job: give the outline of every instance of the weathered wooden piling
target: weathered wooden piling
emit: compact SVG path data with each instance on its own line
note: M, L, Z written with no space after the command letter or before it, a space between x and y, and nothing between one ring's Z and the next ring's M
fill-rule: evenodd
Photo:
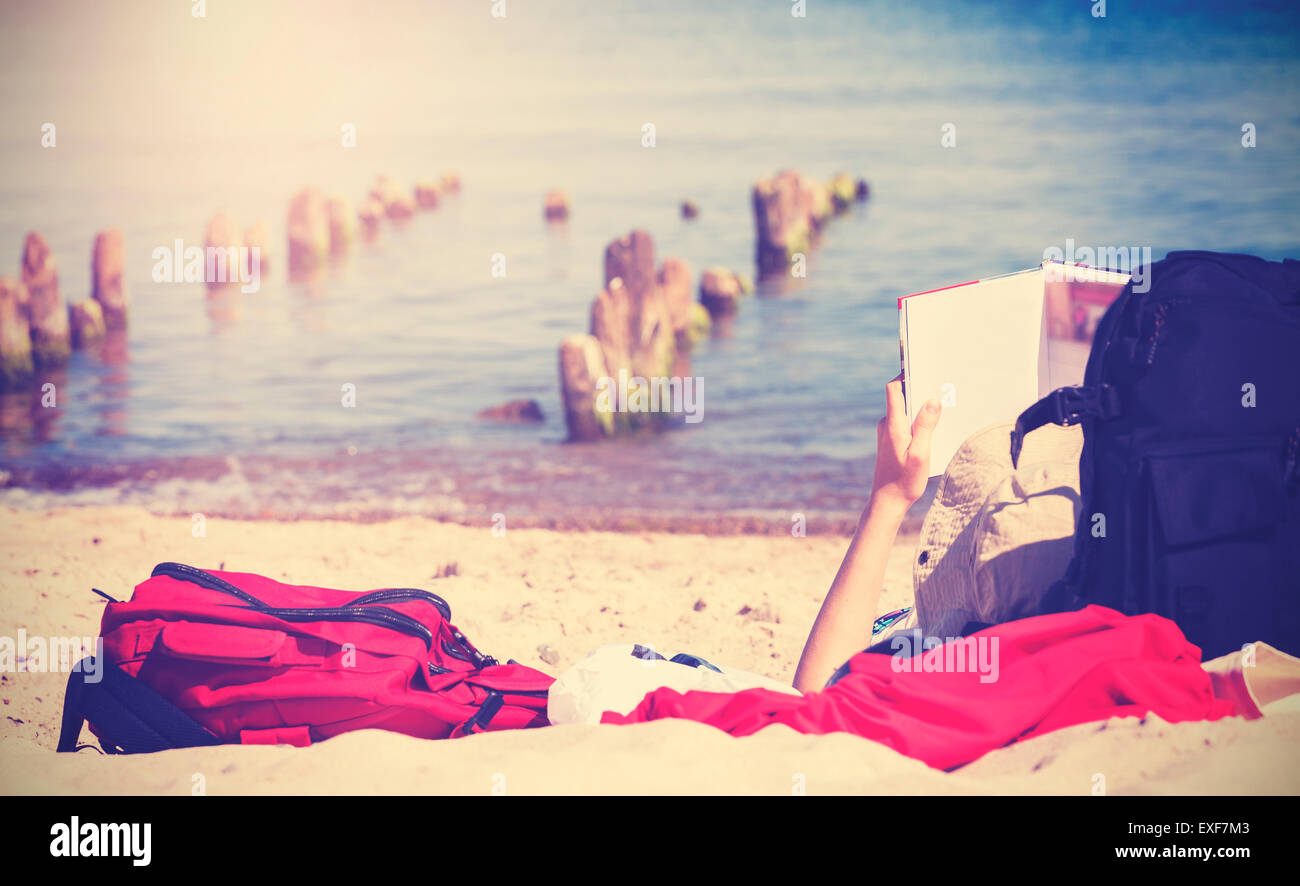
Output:
M127 328L129 301L125 280L124 238L120 229L109 229L97 234L92 255L92 298L100 304L106 329L110 332L118 332Z
M18 385L31 379L35 370L28 314L28 294L21 280L11 277L0 277L0 390Z
M288 261L291 275L310 274L323 266L329 253L331 241L330 230L323 197L316 188L305 188L291 200L287 218Z
M71 349L71 338L67 312L60 293L57 267L53 254L44 238L38 232L31 232L26 236L22 256L22 280L28 292L28 320L32 342L32 355L37 365L46 366L59 365L69 360Z

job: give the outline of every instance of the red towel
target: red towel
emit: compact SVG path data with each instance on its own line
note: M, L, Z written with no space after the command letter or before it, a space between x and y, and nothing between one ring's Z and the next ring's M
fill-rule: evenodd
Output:
M650 693L627 715L605 712L602 723L624 724L666 718L685 718L712 725L734 736L749 735L773 723L782 723L804 734L847 732L875 740L939 769L952 769L1009 743L1084 722L1155 714L1169 722L1208 720L1244 713L1232 701L1215 697L1210 676L1200 667L1200 652L1172 621L1155 615L1126 616L1104 607L1090 606L1080 611L1039 616L995 626L910 658L863 651L849 660L850 671L828 689L800 697L758 688L732 694L693 691L683 694L665 687Z

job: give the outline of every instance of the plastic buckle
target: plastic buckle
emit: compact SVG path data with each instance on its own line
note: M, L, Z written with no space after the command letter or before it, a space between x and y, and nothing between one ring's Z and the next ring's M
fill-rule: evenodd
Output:
M1055 424L1068 427L1078 423L1086 415L1099 415L1101 411L1101 397L1095 389L1082 386L1059 388L1051 397L1055 412Z

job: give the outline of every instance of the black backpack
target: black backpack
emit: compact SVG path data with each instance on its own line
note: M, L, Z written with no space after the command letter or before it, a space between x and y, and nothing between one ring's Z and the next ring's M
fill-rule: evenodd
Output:
M1208 660L1257 640L1300 654L1300 388L1300 261L1269 262L1253 256L1198 252L1174 252L1145 269L1141 292L1130 282L1100 320L1081 386L1058 389L1023 412L1010 438L1014 464L1025 434L1047 423L1083 425L1084 439L1080 465L1082 509L1076 525L1073 557L1066 575L1043 596L1040 612L1069 611L1094 602L1129 614L1154 613L1173 619Z

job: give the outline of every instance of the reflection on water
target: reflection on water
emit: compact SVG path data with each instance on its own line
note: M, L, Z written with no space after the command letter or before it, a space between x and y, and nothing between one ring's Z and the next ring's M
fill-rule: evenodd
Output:
M75 450L76 441L60 430L68 413L67 404L63 399L73 389L82 390L94 422L92 436L106 438L129 435L129 383L130 361L128 338L123 332L109 332L103 340L79 352L72 366L39 368L32 382L19 388L0 392L0 443L5 457L32 456L61 442L66 449ZM74 386L69 383L71 375L88 366L94 368L92 385L88 388L83 385Z

